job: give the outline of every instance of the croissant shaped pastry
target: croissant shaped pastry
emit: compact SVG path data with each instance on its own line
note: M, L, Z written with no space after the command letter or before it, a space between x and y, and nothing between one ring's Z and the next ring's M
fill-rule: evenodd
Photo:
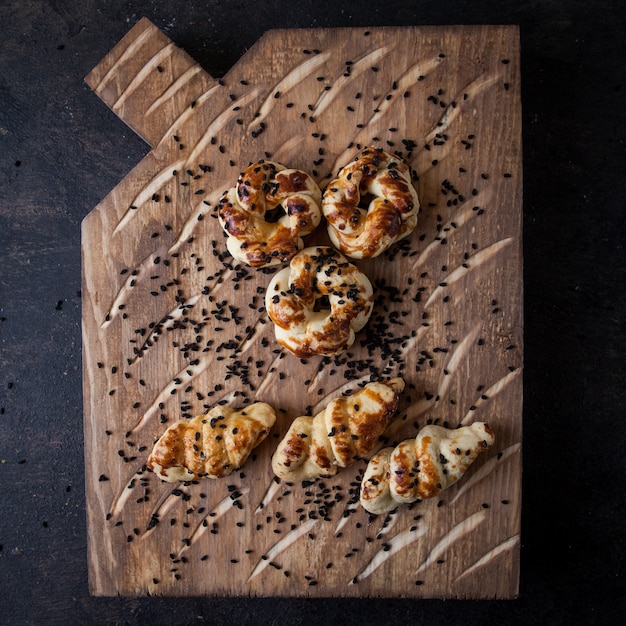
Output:
M188 420L179 421L169 427L156 443L147 461L147 467L163 480L169 482L196 480L204 477L221 478L240 468L247 460L252 450L265 439L276 419L275 411L270 405L260 402L256 402L240 410L236 410L227 406L216 406L207 413Z
M361 484L360 502L364 509L373 514L387 513L401 504L433 497L460 479L479 454L489 448L495 441L494 433L486 423L476 422L471 425L454 429L449 429L435 425L427 425L419 431L417 437L403 441L394 448L388 447L381 450L370 459Z
M295 419L272 458L272 469L277 476L286 480L302 481L334 476L340 468L345 468L357 460L370 454L375 448L381 435L390 424L396 412L400 394L406 385L400 377L385 381L371 382L353 394L332 400L317 416L303 416Z

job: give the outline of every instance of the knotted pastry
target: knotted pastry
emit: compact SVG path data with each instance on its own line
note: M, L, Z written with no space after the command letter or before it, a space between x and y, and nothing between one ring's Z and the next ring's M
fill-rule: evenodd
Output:
M373 514L378 514L390 511L401 504L434 497L449 486L458 481L480 453L488 449L495 441L494 434L486 423L477 422L471 425L454 429L449 429L435 425L428 425L421 429L416 438L403 441L394 448L389 447L381 450L370 459L361 484L360 501L364 509Z
M276 274L268 285L265 298L266 309L270 318L275 325L276 340L292 353L301 358L317 355L334 355L343 352L354 342L355 334L367 323L373 308L373 291L369 278L332 247L308 247L295 255L288 266Z
M218 216L221 226L228 235L227 248L234 258L253 267L262 267L286 262L299 250L303 248L303 237L313 232L321 220L321 192L317 184L307 173L269 161L260 161L250 165L240 175L236 185L225 192L218 205Z
M370 455L379 442L379 438L391 422L396 412L400 395L405 385L401 377L385 381L371 382L350 396L344 396L330 402L327 407L315 416L304 416L296 418L283 439L279 444L272 458L272 469L277 476L286 480L314 480L318 478L334 476L340 468L348 467L358 459Z
M240 468L247 460L252 450L264 440L275 422L276 416L272 407L262 402L256 402L240 410L235 410L227 406L216 406L207 413L188 420L179 421L169 427L156 443L147 461L147 467L163 480L168 482L187 481L203 478L221 478Z
M360 259L376 257L397 241L409 235L415 228L420 205L417 193L412 184L410 169L400 158L389 154L379 148L367 147L349 164L342 168L335 179L330 182L323 195L322 210L328 224L328 234L333 244L349 257Z

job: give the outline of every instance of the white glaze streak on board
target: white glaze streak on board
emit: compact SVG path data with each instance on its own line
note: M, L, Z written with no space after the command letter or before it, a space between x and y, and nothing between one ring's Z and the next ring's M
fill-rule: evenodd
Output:
M357 581L363 580L369 576L386 561L405 549L411 544L422 538L426 531L426 527L423 524L414 530L410 529L403 530L387 541L387 547L379 550L360 573L356 577ZM354 578L349 584L354 584Z
M270 549L266 551L265 558L259 560L248 578L247 582L249 582L263 571L269 566L270 562L306 534L318 523L317 520L308 520L295 529L290 531L281 539L273 545Z
M234 101L228 108L221 111L218 114L210 124L202 136L193 147L186 160L184 166L186 168L192 165L196 166L200 156L210 143L213 138L222 131L229 121L236 118L240 115L238 109L245 107L248 103L256 98L261 89L257 87L252 89L247 93Z
M470 489L476 484L485 478L495 470L497 466L513 455L519 452L521 447L519 443L510 446L500 452L497 456L490 459L481 466L479 470L475 472L466 480L460 484L457 493L451 503L453 504Z
M220 502L198 521L188 540L178 552L178 556L190 549L197 540L215 524L217 524L217 521L228 512L233 510L233 500L229 497L225 497ZM240 490L241 497L246 497L249 493L250 489L246 487Z
M371 52L351 65L351 69L349 74L345 73L340 76L330 85L330 89L324 90L313 107L312 112L313 117L319 115L325 111L332 103L346 86L356 80L361 74L369 69L389 52L390 47L384 46Z
M438 543L432 548L427 557L416 570L415 574L418 575L425 570L450 548L453 543L459 540L476 529L481 524L487 519L487 514L485 510L474 513L460 522L441 538Z
M116 78L119 70L146 42L154 36L150 29L146 29L133 40L124 51L119 58L110 68L100 81L93 89L98 93L102 92L109 82Z
M150 73L154 71L171 53L175 45L171 43L166 45L153 56L141 69L131 81L123 92L119 96L117 100L112 104L112 109L117 112L124 105L126 101L140 86L148 77Z
M520 541L520 535L515 535L496 546L484 555L468 568L460 575L455 579L458 581L474 572L489 563L500 555L510 550L518 545Z
M279 96L287 93L326 62L330 55L326 53L316 55L292 69L289 73L270 89L268 94L259 108L258 113L248 127L249 132L260 125L267 117L275 105Z
M174 96L174 94L183 89L192 78L202 70L198 65L193 65L180 76L160 95L153 102L146 111L146 115L150 115L157 109Z
M183 165L183 161L178 161L173 164L169 164L154 176L132 200L113 231L113 236L119 233L126 227L130 221L151 198L156 193L161 189L172 176L172 171L178 169Z

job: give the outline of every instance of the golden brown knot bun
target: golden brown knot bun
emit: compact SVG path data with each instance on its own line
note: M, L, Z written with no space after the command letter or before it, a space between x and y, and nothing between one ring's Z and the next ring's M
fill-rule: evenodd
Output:
M207 413L188 420L179 421L169 427L156 443L147 461L147 467L163 480L169 482L194 480L206 477L213 478L221 478L240 468L247 460L252 450L265 439L276 419L275 411L270 405L261 402L257 402L237 411L227 406L216 406Z
M403 441L394 448L388 447L381 450L370 459L361 484L360 501L364 509L373 514L385 513L404 503L409 503L433 497L460 479L479 454L492 446L495 440L494 434L486 423L477 422L471 425L454 429L449 429L435 425L427 425L419 431L417 437Z
M321 221L321 191L313 179L306 172L287 168L281 164L268 161L260 161L252 164L241 173L236 185L223 194L218 209L218 216L221 226L228 235L227 248L234 258L253 267L261 267L279 264L288 261L299 250L303 248L303 237L313 232Z
M410 168L398 157L387 153L379 148L367 147L352 162L341 169L335 179L330 182L323 195L322 210L328 224L328 233L332 243L346 255L353 258L361 259L377 257L397 241L409 235L415 228L420 205L417 193L412 184Z
M301 358L317 355L334 355L343 352L354 342L355 335L367 322L373 309L373 293L372 286L367 276L337 251L329 247L319 246L304 249L295 255L288 266L277 273L268 286L265 298L267 312L275 326L276 340L293 354Z
M389 380L369 383L353 394L335 399L328 404L325 409L315 416L302 416L295 419L272 457L272 469L277 476L286 480L314 480L318 478L334 476L339 469L352 465L357 459L366 457L378 446L380 437L392 421L397 409L399 397L405 386L401 377Z

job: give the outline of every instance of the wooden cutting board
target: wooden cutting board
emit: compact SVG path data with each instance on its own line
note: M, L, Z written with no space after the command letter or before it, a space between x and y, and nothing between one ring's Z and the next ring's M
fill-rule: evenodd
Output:
M90 589L96 595L358 596L377 597L512 598L518 593L521 507L522 339L521 136L519 34L514 26L479 26L276 30L266 33L220 81L215 80L145 18L125 36L85 79L97 95L152 147L148 155L82 222L85 447ZM356 263L375 284L376 304L371 320L348 352L336 358L300 360L280 349L262 304L271 272L243 267L230 257L214 210L220 196L248 163L265 157L310 172L323 188L337 170L367 144L396 152L414 168L422 209L416 231L378 259ZM487 420L496 434L496 445L476 461L462 481L434 499L399 508L388 516L371 517L358 505L358 487L365 462L307 487L273 481L269 458L294 417L317 411L333 398L373 378L402 375L408 385L387 439L398 442L432 422L453 426ZM188 485L163 483L143 467L153 444L170 423L202 413L219 401L240 407L257 399L273 404L279 414L275 428L242 470L225 479ZM329 243L322 226L305 243Z

